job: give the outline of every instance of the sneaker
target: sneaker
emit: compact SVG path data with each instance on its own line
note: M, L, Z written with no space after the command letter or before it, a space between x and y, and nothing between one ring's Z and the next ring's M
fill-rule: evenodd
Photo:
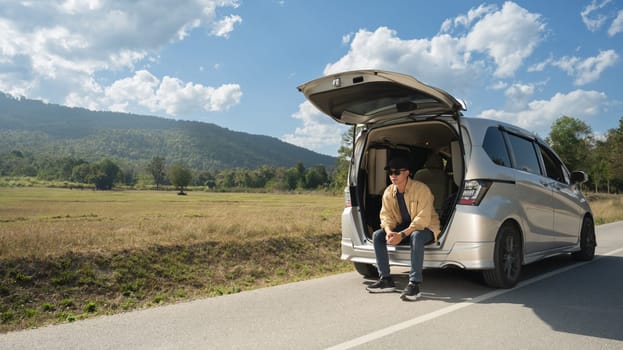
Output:
M371 293L386 293L393 292L396 290L394 282L392 278L390 277L384 277L386 278L381 278L376 282L372 284L365 288Z
M403 300L410 301L415 301L421 294L418 283L410 282L409 283L402 293L401 295L401 299Z

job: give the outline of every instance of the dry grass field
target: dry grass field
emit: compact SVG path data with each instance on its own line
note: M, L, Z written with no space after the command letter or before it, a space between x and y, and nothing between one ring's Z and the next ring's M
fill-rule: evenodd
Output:
M343 197L321 194L274 194L190 192L185 196L163 191L101 191L58 189L39 187L0 187L0 333L58 322L68 322L97 315L114 313L162 304L236 292L351 270L351 265L340 260L340 215L343 205ZM611 195L588 195L598 224L623 220L623 197Z
M595 217L595 221L596 225L623 220L623 196L610 194L588 194L587 197L589 201Z
M190 192L185 196L178 196L175 192L139 191L104 191L32 188L0 188L0 259L32 256L39 257L63 255L69 252L79 253L141 248L152 245L186 245L208 241L250 241L269 238L281 238L294 236L339 233L340 217L344 199L340 196L305 194L267 194Z
M161 304L229 293L315 277L353 269L339 259L340 215L343 205L343 197L321 194L271 194L190 192L185 196L177 196L176 192L136 191L99 191L24 187L20 188L0 188L0 332L80 319L101 314L108 314Z

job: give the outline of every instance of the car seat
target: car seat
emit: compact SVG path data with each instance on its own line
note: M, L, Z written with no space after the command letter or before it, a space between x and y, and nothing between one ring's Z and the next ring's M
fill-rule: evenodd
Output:
M426 161L423 168L417 171L414 176L414 179L426 184L434 195L434 208L440 216L442 214L444 202L450 193L450 187L451 181L450 177L444 169L443 161L441 157L437 152L433 152L429 156Z

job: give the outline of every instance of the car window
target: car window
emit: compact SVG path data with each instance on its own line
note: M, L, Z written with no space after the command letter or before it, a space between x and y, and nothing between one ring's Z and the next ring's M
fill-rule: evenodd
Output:
M485 151L494 163L503 166L510 167L511 165L510 159L507 150L503 136L500 130L494 127L491 127L487 129L483 142L483 147Z
M536 174L541 174L538 158L532 141L514 134L508 133L508 137L512 150L514 161L513 167L525 171Z
M545 166L546 176L555 180L562 183L568 183L568 177L565 171L563 164L547 149L539 144L540 151Z
M565 180L562 169L562 164L543 146L539 145L539 148L541 152L541 156L543 159L543 163L545 166L545 175L551 179L553 179L559 182L565 182Z

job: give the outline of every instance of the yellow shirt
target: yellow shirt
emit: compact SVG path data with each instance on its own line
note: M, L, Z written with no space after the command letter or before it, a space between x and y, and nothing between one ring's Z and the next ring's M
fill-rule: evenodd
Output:
M438 215L433 206L434 201L434 197L428 186L421 182L409 178L406 185L404 195L405 202L411 218L411 222L410 227L416 230L420 230L427 228L432 231L436 241L440 232L440 221ZM402 222L402 219L397 199L397 186L392 184L385 189L382 199L382 207L380 212L381 228L388 227L393 230Z

